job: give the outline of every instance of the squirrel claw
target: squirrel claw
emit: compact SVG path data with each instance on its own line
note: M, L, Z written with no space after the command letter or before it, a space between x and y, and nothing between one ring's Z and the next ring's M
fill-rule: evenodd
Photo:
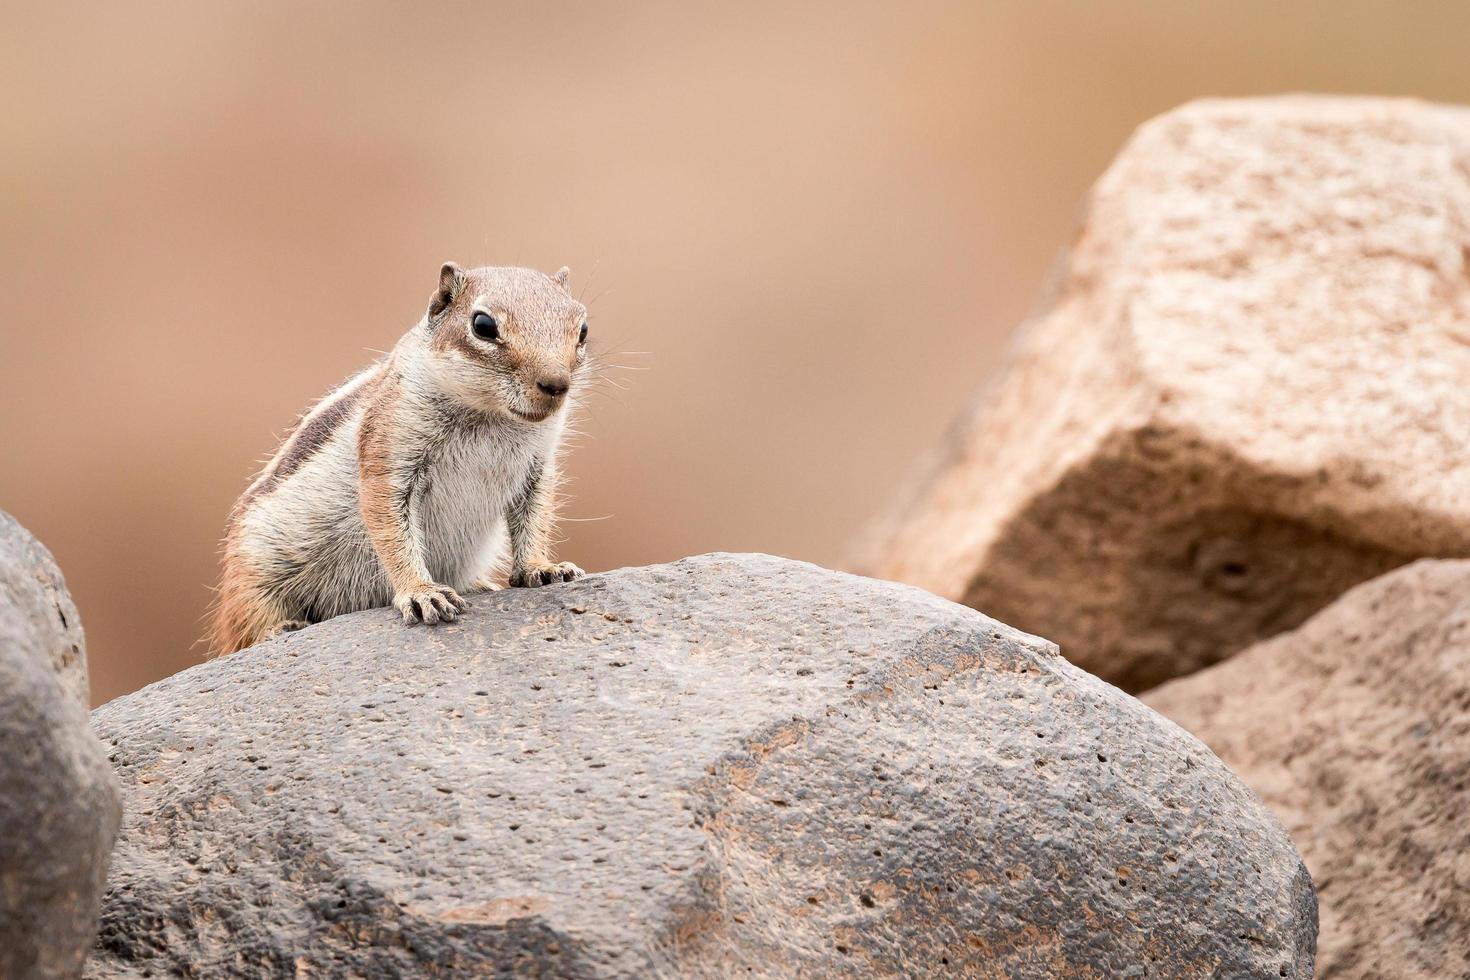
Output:
M574 564L569 562L533 566L517 570L510 577L509 584L514 587L537 587L558 582L570 582L585 575L584 571Z
M451 622L470 605L452 589L447 586L435 584L427 584L398 594L394 599L394 605L402 615L406 625L421 622L430 625L440 622Z
M278 624L268 632L267 638L274 638L282 635L286 633L295 632L305 628L311 624L305 620L293 619L284 621Z

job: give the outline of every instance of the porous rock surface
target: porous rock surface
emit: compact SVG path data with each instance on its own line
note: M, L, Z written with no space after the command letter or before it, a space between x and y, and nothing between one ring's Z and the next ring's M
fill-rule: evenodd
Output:
M89 730L87 676L83 634L76 609L51 555L9 515L0 511L0 977L37 980L78 976L96 931L98 908L113 840L120 819L118 785L101 746Z
M1425 560L1356 588L1295 631L1270 640L1204 672L1169 683L1146 695L1145 700L1201 737L1257 792L1288 827L1313 873L1322 907L1318 970L1330 978L1441 978L1470 976L1470 562Z
M1195 102L1145 124L1095 186L1045 311L1024 328L1006 368L981 394L889 519L874 527L857 565L870 574L916 584L1057 641L1070 660L1132 691L1207 665L1300 622L1354 584L1421 556L1470 556L1470 383L1470 110L1400 100L1302 97Z
M1310 976L1316 924L1312 884L1289 840L1252 794L1197 741L1138 702L1066 663L1050 644L923 592L764 556L714 555L594 576L568 585L476 595L470 615L451 625L407 628L387 609L340 618L187 671L98 709L94 717L125 783L128 809L91 976L414 976L717 977L736 976Z

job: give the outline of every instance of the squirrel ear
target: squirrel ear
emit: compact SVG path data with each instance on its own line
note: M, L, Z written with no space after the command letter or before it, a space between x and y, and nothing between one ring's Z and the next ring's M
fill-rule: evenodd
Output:
M441 268L438 288L431 299L428 309L428 314L431 319L438 316L453 303L463 289L466 281L464 271L454 262L447 262Z
M552 277L557 284L564 289L567 289L570 271L569 267L563 266Z

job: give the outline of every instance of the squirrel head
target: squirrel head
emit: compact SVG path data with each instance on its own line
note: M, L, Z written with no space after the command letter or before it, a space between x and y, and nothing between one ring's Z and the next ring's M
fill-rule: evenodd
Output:
M430 369L445 392L469 407L535 424L553 417L570 398L587 360L587 310L568 291L569 268L563 267L554 276L525 268L485 267L466 270L451 262L444 265L421 328L426 332Z

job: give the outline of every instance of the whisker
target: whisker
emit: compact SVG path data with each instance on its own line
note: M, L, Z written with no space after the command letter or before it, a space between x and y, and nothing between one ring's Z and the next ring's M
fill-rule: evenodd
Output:
M621 408L628 408L627 403L612 392L601 389L595 389L588 392L589 397L595 396L609 399Z
M627 383L635 379L623 379L611 374L607 374L598 372L583 380L583 383L604 383L615 380L621 383Z
M578 301L582 302L587 289L591 286L600 267L600 259L596 259L587 279L583 284L578 294ZM590 301L583 304L590 305Z

